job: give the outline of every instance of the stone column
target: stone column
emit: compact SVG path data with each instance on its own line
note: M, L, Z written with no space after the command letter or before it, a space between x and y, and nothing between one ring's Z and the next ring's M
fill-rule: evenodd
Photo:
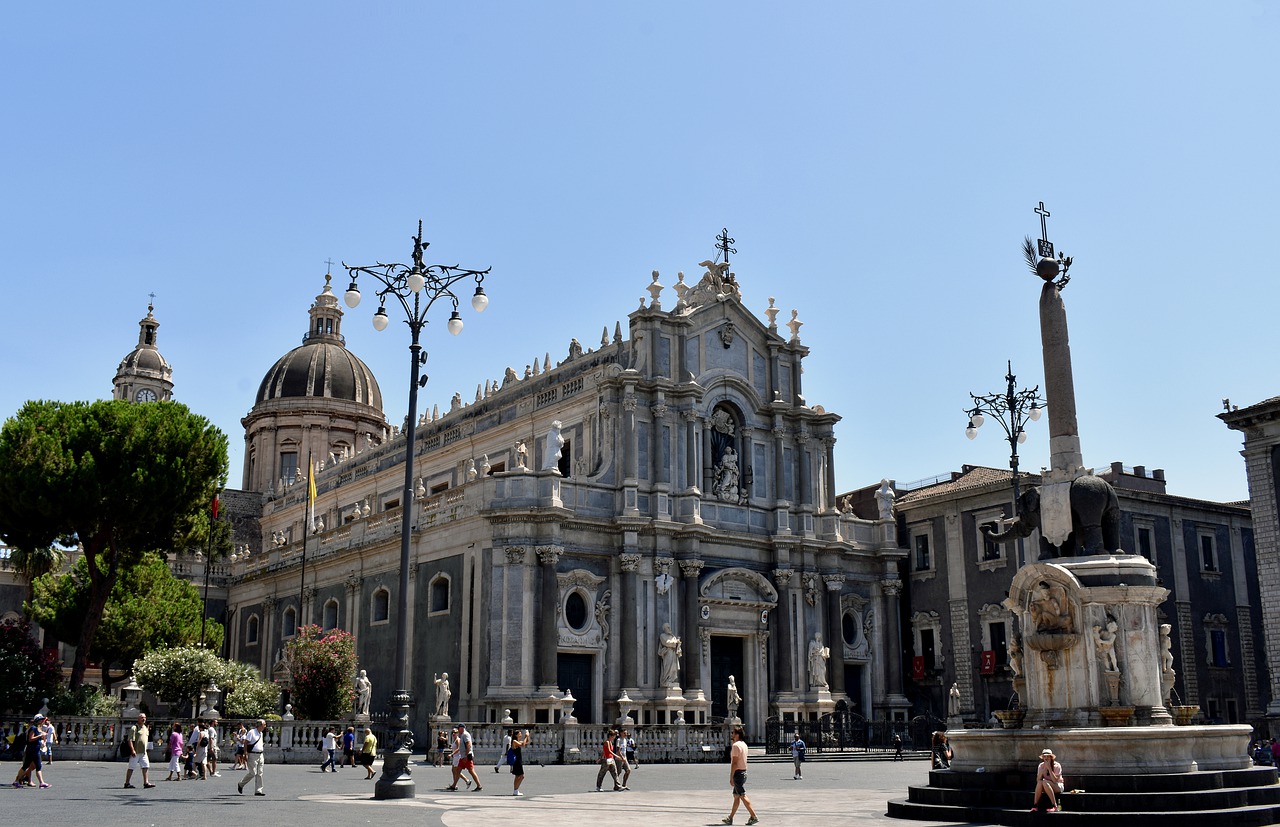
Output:
M684 672L683 685L686 690L701 690L701 668L700 647L694 643L698 640L699 602L699 575L704 566L703 561L695 559L678 560L684 585L684 603L681 630L684 657L681 665Z
M827 630L826 639L831 652L828 663L830 691L834 699L845 693L844 657L843 655L844 641L842 624L841 593L845 580L844 574L824 574L823 578L827 591L826 599L827 605Z
M619 558L621 569L620 581L621 598L619 602L621 609L618 650L621 661L621 684L623 688L634 688L638 687L637 676L637 634L639 626L637 614L637 598L638 570L642 557L637 553L622 553Z
M622 400L623 414L623 431L624 453L623 473L624 499L624 513L630 516L638 516L638 484L639 480L638 469L638 434L636 424L636 415L637 401L634 395L634 389L628 388L629 393Z
M663 433L663 425L669 409L660 396L658 400L651 408L652 420L652 429L651 444L653 448L653 479L656 486L665 486L669 491L670 446Z
M696 410L692 409L681 410L680 415L685 424L685 490L692 493L696 493L700 487L699 474L698 446L699 437L696 428L698 417Z
M541 569L539 605L544 609L538 614L538 681L540 690L547 689L556 690L558 682L558 637L557 620L559 616L558 605L558 583L556 569L557 561L563 553L563 546L548 545L535 547Z
M265 679L271 680L271 671L274 665L271 660L273 649L274 618L277 599L273 594L262 599L263 615L259 638L259 642L261 649L261 659L260 670Z
M359 635L358 631L360 627L360 597L363 579L353 573L344 580L347 601L346 630L358 639Z
M818 499L825 503L825 511L834 512L838 510L836 499L837 495L834 465L834 447L837 438L829 434L822 437L822 444L824 448L825 492Z
M902 653L899 602L902 589L902 581L897 578L882 580L880 584L883 601L883 620L885 627L888 651L884 653L885 660L886 692L890 699L903 696L902 667Z
M802 428L796 435L796 449L798 457L798 469L799 476L797 490L800 506L805 509L811 508L813 504L811 464L809 449L810 435L808 431Z
M777 637L774 683L776 693L793 693L795 689L792 679L793 647L793 633L791 627L791 585L794 579L794 571L788 568L778 568L773 571L773 577L778 590L779 602L771 616L776 629Z

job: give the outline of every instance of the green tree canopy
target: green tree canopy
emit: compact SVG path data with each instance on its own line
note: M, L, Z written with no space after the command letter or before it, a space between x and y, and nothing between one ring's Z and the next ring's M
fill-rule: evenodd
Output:
M137 658L154 649L194 645L200 642L203 604L198 586L174 576L166 559L156 552L147 552L139 561L121 573L104 608L102 619L90 648L90 657L102 664L104 686L108 686L115 680L108 672L111 664L118 663L126 675ZM28 608L31 617L62 640L76 639L89 602L90 584L86 562L82 557L69 572L60 575L46 574L34 583L35 600ZM206 646L215 651L221 648L224 628L214 620L204 624Z
M74 538L82 548L91 587L70 680L73 689L82 684L88 655L119 573L146 551L173 547L176 539L190 532L194 514L208 506L226 478L228 464L226 436L204 418L173 402L139 404L115 400L91 402L30 401L0 429L0 540L19 549L44 549L60 539Z
M353 635L341 630L322 631L317 625L304 625L287 645L287 656L293 679L294 691L291 697L299 717L314 720L326 720L342 718L352 711L354 696L353 681L357 663Z

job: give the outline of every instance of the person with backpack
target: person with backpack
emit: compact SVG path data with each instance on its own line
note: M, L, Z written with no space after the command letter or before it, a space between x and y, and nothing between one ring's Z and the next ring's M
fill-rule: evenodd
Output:
M805 759L806 745L797 731L793 736L790 746L794 767L793 780L802 780L802 763Z

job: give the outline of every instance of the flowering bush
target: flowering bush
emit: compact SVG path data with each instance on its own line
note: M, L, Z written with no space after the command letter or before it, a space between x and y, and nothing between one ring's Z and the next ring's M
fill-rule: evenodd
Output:
M170 703L180 703L196 696L212 681L217 682L222 679L226 663L210 650L199 647L176 647L150 651L134 662L133 676L137 682L163 700Z
M231 718L263 718L278 712L280 704L280 691L277 685L262 678L256 667L241 662L231 661L226 663L225 673L218 685L225 690L223 706L224 715Z
M317 625L307 625L299 629L296 637L287 644L287 658L291 667L294 690L291 697L297 717L314 720L329 720L343 717L352 711L354 696L353 679L357 664L353 635L341 630L322 631Z
M42 650L31 634L30 623L24 619L16 621L10 620L0 623L0 710L8 709L23 714L34 711L43 697L52 697L61 680L61 665L54 650Z

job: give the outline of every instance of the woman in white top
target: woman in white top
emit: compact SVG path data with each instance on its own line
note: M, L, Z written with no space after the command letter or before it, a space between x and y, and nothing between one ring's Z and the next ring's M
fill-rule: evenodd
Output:
M1041 754L1041 762L1037 770L1036 781L1032 812L1040 810L1040 801L1041 795L1046 796L1049 802L1046 812L1058 812L1057 795L1064 791L1064 784L1061 765L1057 762L1052 750L1045 748Z

